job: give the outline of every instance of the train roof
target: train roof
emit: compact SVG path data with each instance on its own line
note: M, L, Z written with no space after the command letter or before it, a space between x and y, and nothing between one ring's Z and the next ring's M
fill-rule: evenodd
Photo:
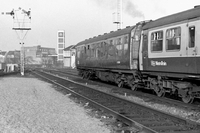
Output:
M87 44L100 41L103 40L104 40L118 36L119 36L130 33L131 31L135 26L128 26L130 27L126 27L126 28L115 31L111 31L110 33L105 33L102 35L97 36L92 38L87 39L78 43L76 46L79 46L83 44Z
M195 7L189 10L184 11L179 13L174 14L164 17L161 18L150 22L145 25L142 29L144 30L152 28L161 26L169 24L178 22L191 19L195 18L200 17L200 6L195 6Z

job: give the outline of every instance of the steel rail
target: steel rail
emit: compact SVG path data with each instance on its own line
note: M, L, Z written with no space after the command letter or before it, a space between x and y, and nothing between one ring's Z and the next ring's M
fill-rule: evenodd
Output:
M108 93L97 90L94 90L108 95L110 95L116 98L121 99L127 102L136 104L136 105L146 109L147 110L152 110L157 113L171 118L175 118L179 121L183 122L184 123L190 123L194 124L195 122L181 118L181 117L176 116L166 113L166 112L151 108L150 108L147 106L142 105L128 100L124 99L112 94L108 94ZM66 80L75 84L79 84L79 85L87 87L93 89L93 88L87 85L85 85L82 83L77 82L69 79L70 78L65 78L58 75L50 74L52 73L48 73L44 72L47 74L49 74L58 78L60 78L64 80ZM195 124L199 125L198 123Z
M175 120L176 122L181 123L184 125L190 125L194 126L195 125L199 127L200 126L196 123L182 118L177 117L173 115L170 115L164 112L156 110L153 109L136 103L126 100L122 98L117 97L118 96L111 95L107 93L94 89L93 88L88 86L89 85L85 85L82 83L78 83L72 80L68 79L68 77L64 78L66 77L61 77L57 75L56 76L48 72L49 73L44 72L44 73L55 77L56 78L62 79L62 80L58 80L58 82L61 82L62 81L64 84L65 80L66 80L71 83L76 84L87 87L88 88L92 88L92 90L97 91L104 94L114 97L116 97L118 99L120 99L124 101L129 102L138 106L142 106L140 107L142 108L146 107L147 108L143 110L147 110L151 112L153 112L151 111L155 112L160 115L160 113L163 117L164 118L168 118L172 120L173 121ZM134 119L132 120L137 123L135 124L131 124L133 125L137 125L138 127L138 123L140 127L141 125L141 124L133 120L136 120ZM199 128L196 128L198 129L197 132L193 129L192 131L191 129L192 133L197 133L199 132ZM162 129L162 128L166 130L166 129L161 126L161 127L156 128L156 130ZM121 113L120 115L118 112L117 116L118 118L121 117ZM123 122L129 125L132 125L128 122L125 121ZM129 118L130 120L130 116L128 115L125 116L126 119L126 117L127 116L129 117L128 120ZM123 120L124 118L124 117L122 118L119 119ZM155 128L151 129L154 131ZM118 110L116 110L119 112L122 112ZM176 128L172 126L171 128ZM182 132L186 133L183 131L180 132L182 133ZM168 130L170 127L169 125ZM142 123L144 124L143 121ZM53 81L55 81L54 79ZM110 108L112 108L111 106ZM104 110L106 110L105 108ZM175 124L174 126L176 126ZM149 128L148 126L147 128ZM108 111L109 113L109 110ZM125 115L122 115L123 116Z
M55 81L43 76L42 75L37 73L38 72L33 72L37 75L55 84L64 88L74 94L77 95L82 98L88 101L97 107L107 111L107 112L113 114L111 115L117 116L117 118L121 120L125 123L131 127L133 127L137 129L137 132L150 133L158 133L158 132L143 125L123 115L113 110L90 99L72 90L71 89L60 84ZM54 76L58 78L63 78L61 79L67 80L62 77L56 76L51 74L49 75ZM69 81L77 84L79 83L77 83L73 81L68 79L68 81ZM45 73L48 74L50 73ZM83 84L79 84L80 85L81 85Z
M198 110L200 109L200 105L194 104L187 104L181 101L172 99L173 98L163 97L159 97L152 94L142 92L138 91L134 91L125 89L124 91L127 91L129 93L134 93L134 95L142 95L146 97L150 97L156 100L158 100L162 102L165 102L170 104L173 103L173 105L177 105L180 106L180 104L183 108L187 108L189 107L193 110ZM73 76L77 76L76 75L70 72L70 73L58 70L51 70L54 71L57 73L66 74L70 74L68 75L75 77ZM118 88L118 87L111 85L106 84L109 86L116 88ZM99 81L98 83L100 84ZM94 80L93 82L95 82Z

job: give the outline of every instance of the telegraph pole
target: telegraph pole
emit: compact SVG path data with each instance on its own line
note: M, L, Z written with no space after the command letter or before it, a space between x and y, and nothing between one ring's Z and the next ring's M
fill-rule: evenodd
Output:
M12 28L17 34L19 41L20 46L21 44L20 57L20 72L23 77L24 75L24 70L25 60L24 62L25 58L24 44L24 40L29 30L31 30L30 23L31 25L31 11L30 9L27 11L19 7L17 10L14 10L14 9L10 12L2 13L4 16L4 14L7 15L11 15L13 18L13 28Z

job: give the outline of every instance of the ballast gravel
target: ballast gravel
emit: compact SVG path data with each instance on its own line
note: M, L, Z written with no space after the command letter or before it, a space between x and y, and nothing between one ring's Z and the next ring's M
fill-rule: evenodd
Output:
M51 84L44 82L34 78L18 77L0 77L0 133L110 133L111 131L98 119L87 115L87 110L71 100L68 96L62 94L53 89Z
M145 98L141 98L137 96L127 94L123 95L122 94L114 93L112 88L102 87L94 85L92 85L86 84L92 88L97 89L97 90L105 92L122 98L139 104L142 105L158 110L166 113L171 114L178 117L187 119L188 120L195 122L200 123L200 111L193 111L189 110L174 106L175 105L167 105L161 104L154 102L152 102Z

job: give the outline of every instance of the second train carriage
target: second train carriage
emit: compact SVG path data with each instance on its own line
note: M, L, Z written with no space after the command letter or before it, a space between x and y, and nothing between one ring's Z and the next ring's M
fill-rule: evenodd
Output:
M139 56L138 56L140 40L141 33L142 27L145 23L146 22L141 22L133 26L129 27L113 32L112 32L99 36L88 39L77 44L76 49L77 49L76 62L77 67L83 77L88 78L93 75L97 76L99 78L104 81L108 81L115 82L120 86L124 84L124 83L128 83L130 87L131 85L132 87L134 77L138 72L138 62Z
M199 81L200 77L200 65L199 61L200 49L200 8L197 7L190 10L175 14L152 21L148 22L140 22L134 26L88 39L77 44L77 55L76 62L77 68L82 76L88 78L93 75L101 79L101 80L114 82L121 86L125 84L129 86L134 90L141 86L148 89L153 89L160 98L167 92L182 97L183 101L187 103L192 102L195 97L198 98L200 97Z

